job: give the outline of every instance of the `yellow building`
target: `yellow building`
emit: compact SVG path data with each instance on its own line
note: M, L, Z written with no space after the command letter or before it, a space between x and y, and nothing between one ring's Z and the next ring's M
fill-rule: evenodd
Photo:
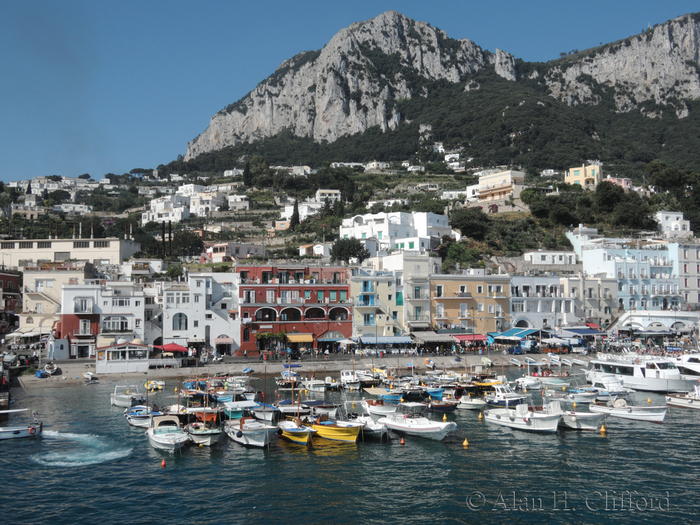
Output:
M576 184L586 188L594 188L602 181L602 170L599 164L590 164L592 165L571 168L565 176L565 182L572 185Z
M484 270L470 269L463 274L455 275L430 274L430 304L432 321L434 329L464 329L472 333L482 334L507 330L510 326L510 275L487 275Z
M496 173L483 175L479 177L479 202L494 201L498 201L508 199L509 197L518 198L523 188L524 190L525 173L512 170L507 170Z
M404 323L403 288L397 285L395 272L391 271L375 271L367 269L353 269L353 274L350 280L350 291L353 302L353 337L360 338L364 344L407 344L412 341L405 332Z

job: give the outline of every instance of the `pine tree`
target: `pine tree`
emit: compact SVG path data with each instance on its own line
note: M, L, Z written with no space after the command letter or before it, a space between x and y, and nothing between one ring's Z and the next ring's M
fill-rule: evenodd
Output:
M290 221L290 225L289 229L293 232L300 223L300 220L298 206L298 200L295 200L293 211Z
M244 186L249 187L251 187L253 182L252 172L251 171L249 162L246 162L243 172L243 180Z

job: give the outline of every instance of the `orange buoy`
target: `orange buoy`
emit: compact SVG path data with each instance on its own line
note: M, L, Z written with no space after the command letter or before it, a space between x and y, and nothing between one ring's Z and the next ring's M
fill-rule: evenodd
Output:
M403 446L405 445L405 442L403 437L402 436L400 444Z
M166 467L166 462L164 458L163 458L161 463L161 467L164 468Z

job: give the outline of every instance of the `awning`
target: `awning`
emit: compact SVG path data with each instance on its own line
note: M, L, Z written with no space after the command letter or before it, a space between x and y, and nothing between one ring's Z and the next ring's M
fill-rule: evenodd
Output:
M488 339L486 336L479 334L455 334L453 337L458 341L462 342L479 341L485 341Z
M592 323L586 323L586 326L592 329L599 330L602 328L600 326L596 324L591 322Z
M200 338L195 337L191 338L188 338L187 342L190 343L204 343L207 341L203 338Z
M302 343L313 342L313 334L288 333L286 336L287 340L292 343Z
M603 335L599 331L588 328L565 328L561 333L566 333L583 336L598 336Z
M363 344L412 344L413 340L407 336L382 336L378 337L372 336L366 336L364 335L360 337Z
M454 344L456 339L451 335L447 334L438 334L433 331L425 331L423 332L412 332L413 336L423 342L428 343L447 343Z
M417 321L413 322L408 320L407 324L412 328L422 328L429 329L431 325L430 324L429 322L423 321Z
M493 337L496 340L516 341L521 341L522 339L521 337L515 336L511 336L497 335Z
M229 337L216 337L214 341L215 344L233 344L233 339Z
M519 339L523 339L528 335L541 331L540 330L533 329L517 328L513 328L504 332L503 332L498 335L495 335L492 337L497 338L511 337L514 336Z
M320 338L316 340L320 342L338 342L346 340L343 338Z

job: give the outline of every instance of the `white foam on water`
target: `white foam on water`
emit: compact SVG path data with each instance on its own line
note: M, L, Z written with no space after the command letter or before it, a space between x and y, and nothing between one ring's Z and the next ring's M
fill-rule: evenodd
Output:
M99 436L90 434L65 433L47 430L43 434L44 439L70 441L78 444L80 448L63 452L52 451L31 456L31 460L40 465L59 467L77 467L93 465L122 459L128 457L134 449L108 450L109 444L105 443Z

